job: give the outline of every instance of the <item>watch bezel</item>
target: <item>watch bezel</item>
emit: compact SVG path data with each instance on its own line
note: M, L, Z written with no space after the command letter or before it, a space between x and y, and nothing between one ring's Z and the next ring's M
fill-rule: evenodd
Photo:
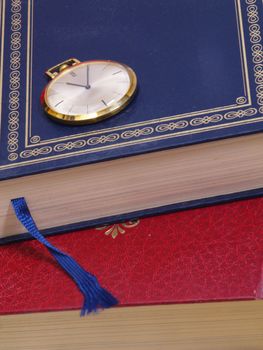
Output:
M64 69L51 80L47 85L45 89L43 102L43 106L45 111L49 117L58 122L65 124L77 125L86 124L92 124L108 118L118 113L126 107L131 101L135 94L137 86L137 78L135 73L132 68L123 63L117 61L109 60L89 60L91 61L86 61L75 64ZM56 80L61 78L62 75L67 74L71 71L73 71L78 67L82 65L95 64L99 62L108 63L112 63L123 67L126 69L130 79L130 85L128 90L124 96L113 104L96 112L91 113L87 114L71 115L63 114L53 110L51 106L47 103L47 94L48 90Z

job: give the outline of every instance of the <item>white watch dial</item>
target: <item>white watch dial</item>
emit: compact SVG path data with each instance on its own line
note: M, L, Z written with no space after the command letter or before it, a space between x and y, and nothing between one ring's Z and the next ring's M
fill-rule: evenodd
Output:
M111 61L88 61L69 68L59 74L48 86L45 96L45 101L48 107L57 113L70 116L83 115L88 115L102 111L108 108L114 107L126 95L130 88L132 83L128 67L119 63Z

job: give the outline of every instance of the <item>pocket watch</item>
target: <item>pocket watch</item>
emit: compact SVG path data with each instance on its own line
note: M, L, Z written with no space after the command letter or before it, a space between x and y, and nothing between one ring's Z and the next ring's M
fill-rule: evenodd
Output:
M50 117L56 121L68 124L84 124L95 123L116 114L126 107L132 99L136 91L137 84L137 80L135 72L125 64L114 61L106 60L97 60L81 62L75 58L71 58L49 69L45 72L51 80L45 89L42 102L45 110Z

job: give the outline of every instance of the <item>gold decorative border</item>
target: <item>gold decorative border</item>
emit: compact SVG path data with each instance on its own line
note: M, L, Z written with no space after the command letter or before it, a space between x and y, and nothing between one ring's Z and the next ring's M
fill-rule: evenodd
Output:
M22 167L35 164L48 162L51 160L55 160L63 158L64 159L72 157L72 155L76 155L81 156L87 154L96 152L96 153L109 150L112 150L118 147L122 147L123 148L127 147L131 145L140 144L151 141L167 140L171 138L179 137L188 135L188 132L183 132L179 133L172 133L165 135L149 138L126 142L121 144L121 146L118 144L101 147L68 153L61 155L57 155L41 158L41 160L36 159L20 162L21 163L12 164L1 166L0 169L10 169L18 167ZM254 124L263 122L263 117L255 117L257 118L252 118L248 121L239 121L229 124L224 124L219 127L215 126L206 127L202 128L202 132L208 132L221 129L225 129L233 127L233 125L236 126L246 125L250 123ZM192 130L191 135L200 133L200 129L196 130Z
M256 87L257 103L259 106L259 112L263 114L263 55L263 47L261 43L261 30L259 24L259 19L258 8L256 4L256 0L245 0L248 5L247 10L248 22L250 23L249 27L250 37L250 41L252 44L251 51L252 49L252 58L254 65L254 75Z
M2 97L3 87L2 89L3 83L3 67L4 49L4 45L5 39L3 33L4 33L5 23L5 1L1 1L3 2L0 2L0 28L1 36L0 34L1 39L0 52L0 142L1 140L1 130L2 110Z
M7 150L9 154L7 159L10 161L15 161L18 157L18 153L15 152L18 150L18 139L19 135L18 131L19 127L19 118L20 96L20 72L21 62L20 64L21 54L20 50L21 48L21 0L11 0L11 26L10 49L11 50L10 57L10 65L9 86L9 102L8 107L9 111L8 118L8 133Z
M35 147L36 143L40 146L46 145L60 141L72 140L78 138L91 136L93 134L99 134L122 130L133 127L144 126L162 121L175 120L183 117L187 118L206 113L213 113L223 111L237 107L246 107L251 105L251 98L247 65L246 58L245 40L244 38L241 8L240 4L240 0L233 0L235 5L236 18L237 22L238 36L243 83L244 93L245 96L241 96L236 99L236 104L203 110L194 112L190 114L186 113L172 116L159 118L141 122L128 124L111 128L98 130L56 138L45 140L40 140L40 136L36 135L31 138L32 130L32 106L27 107L26 119L25 148ZM28 39L29 43L28 52L28 66L32 72L32 67L33 51L32 47L33 23L33 10L34 0L29 0L28 9L28 16L32 22L31 26L29 20L28 31ZM30 101L32 96L32 76L27 86L31 85L27 90L27 100ZM31 144L27 140L29 135ZM32 6L30 6L30 1L32 1ZM34 142L37 138L39 142Z
M42 158L29 160L18 163L1 166L0 169L5 169L29 165L36 163L42 163L61 158L61 157L66 158L71 157L74 155L82 155L93 152L99 152L112 149L119 147L125 147L136 144L182 136L189 134L193 134L227 128L235 126L261 122L263 121L263 117L258 117L247 120L239 120L230 124L212 125L208 127L204 127L187 131L180 131L180 132L140 139L132 141L127 141L120 144L116 144L106 145L102 147L96 147L92 149L81 150L60 155L56 155ZM61 152L64 150L71 150L77 148L82 148L86 144L94 142L93 144L100 144L108 142L113 142L111 138L118 138L119 134L102 135L98 136L101 133L97 131L90 134L97 135L87 140L80 140L80 143L74 141L66 142L55 145L56 148L56 152ZM216 123L221 120L230 118L231 119L240 118L247 116L255 115L257 112L257 108L250 108L246 110L241 110L231 111L223 115L215 114L211 116L206 116L198 118L193 118L190 122L203 124ZM122 132L123 139L136 138L143 135L143 132L150 134L153 128L149 127L148 126L147 131L141 129L133 130L126 130L124 135ZM29 156L30 158L40 154L44 155L50 153L50 146L33 149ZM184 124L183 122L188 122L190 121L180 121L168 123L168 130L173 130L183 128ZM164 121L177 120L184 115L179 116L161 118L154 120L148 121L146 122L152 124ZM156 132L164 132L162 128L167 128L167 125L163 125L161 124L154 128ZM143 122L122 127L120 128L124 129L131 126L141 126ZM246 3L250 5L256 3L256 0L246 0ZM240 0L235 0L235 4L238 4L239 13L241 11ZM243 26L241 17L241 36L244 38ZM32 138L37 144L40 140L37 135ZM260 99L262 98L261 94L262 90L257 90ZM20 153L21 157L28 158L26 154ZM195 115L199 112L197 112L184 117L190 117ZM108 132L119 129L119 127L112 128ZM261 71L257 71L256 74L261 76ZM246 55L244 55L244 60L246 60ZM240 99L235 102L240 103ZM253 12L256 8L250 10ZM261 111L262 109L262 105L260 105ZM81 137L80 133L77 137Z
M137 138L141 136L146 136L151 134L155 132L161 133L178 129L184 129L190 125L195 126L206 125L212 123L217 123L223 120L227 120L240 119L244 117L249 117L253 116L257 114L257 108L249 108L245 110L230 111L224 114L216 114L197 118L193 118L190 122L184 120L176 122L165 123L157 125L155 128L151 127L147 127L140 129L129 130L125 131L120 134L114 133L106 135L92 137L85 140L79 140L74 142L70 141L66 143L60 143L55 145L54 147L50 146L46 146L38 148L31 149L27 149L21 152L20 155L22 158L26 158L35 157L41 155L45 155L50 153L54 151L57 152L62 152L66 150L79 149L84 147L107 143L114 142L120 138L125 139Z

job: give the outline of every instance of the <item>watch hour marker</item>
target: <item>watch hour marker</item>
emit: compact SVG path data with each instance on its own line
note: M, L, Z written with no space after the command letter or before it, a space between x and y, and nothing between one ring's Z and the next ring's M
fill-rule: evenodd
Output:
M63 102L65 101L63 100L62 100L56 104L55 107L56 107L62 103Z
M69 73L72 77L76 77L78 75L73 71Z
M123 72L120 70L118 71L113 73L112 75L115 75L121 73Z
M106 106L107 106L107 103L103 100L101 100L102 103Z
M118 95L122 95L124 94L114 91L112 92Z

